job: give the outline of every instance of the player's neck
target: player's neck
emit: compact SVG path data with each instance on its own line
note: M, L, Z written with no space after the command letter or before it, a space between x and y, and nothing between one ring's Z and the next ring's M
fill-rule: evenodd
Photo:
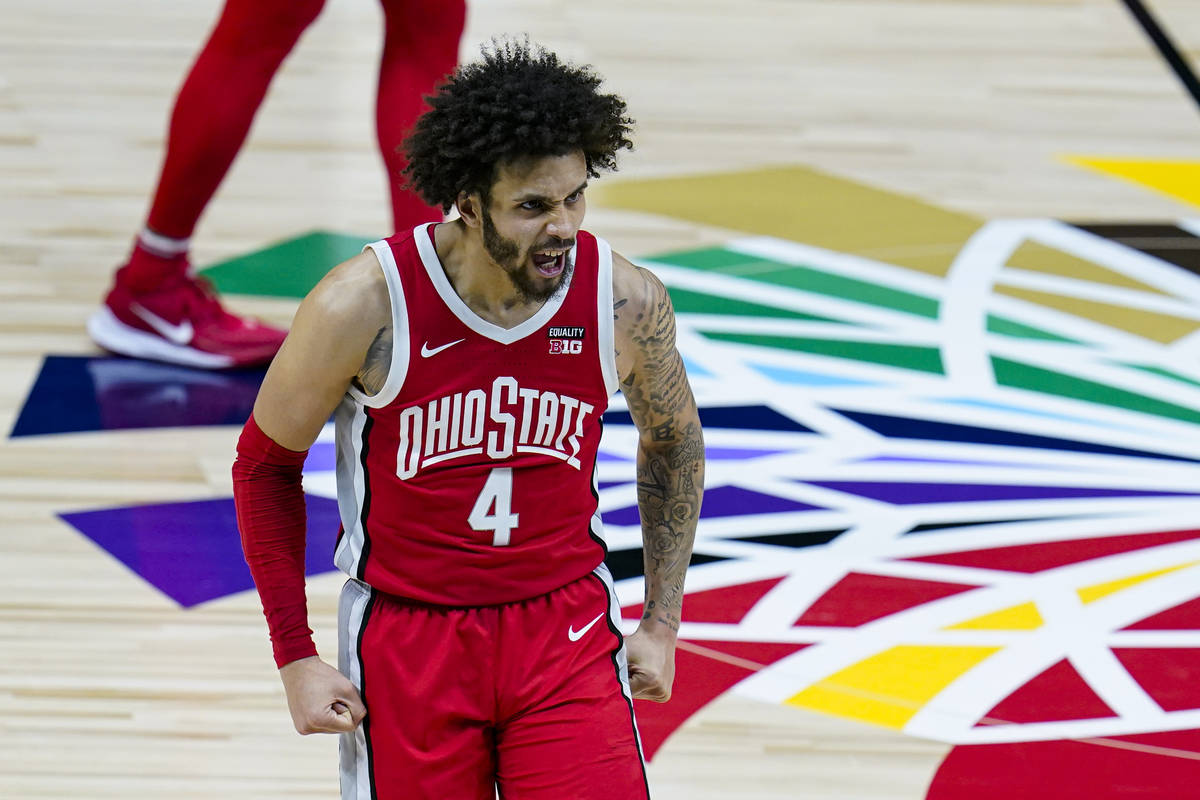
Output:
M525 299L501 268L492 261L478 236L474 235L460 219L437 225L434 232L435 248L443 270L457 295L480 318L506 329L513 328L529 319L545 304L541 301L531 302Z

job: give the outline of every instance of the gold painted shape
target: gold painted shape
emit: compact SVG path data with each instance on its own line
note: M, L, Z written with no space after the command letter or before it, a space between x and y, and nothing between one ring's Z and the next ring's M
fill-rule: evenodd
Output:
M787 704L896 729L900 729L927 703L954 681L1000 649L996 647L901 645L886 650L834 674L786 700Z

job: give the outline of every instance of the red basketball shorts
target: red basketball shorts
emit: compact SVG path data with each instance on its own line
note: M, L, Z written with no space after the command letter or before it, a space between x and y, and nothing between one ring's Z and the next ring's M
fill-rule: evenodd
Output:
M648 790L628 684L625 651L617 624L619 609L607 568L602 565L594 573L548 594L508 605L465 609L414 605L383 594L354 579L346 583L340 600L340 669L361 690L368 714L356 732L341 737L341 783L343 800L493 800L497 794L504 800L647 800Z

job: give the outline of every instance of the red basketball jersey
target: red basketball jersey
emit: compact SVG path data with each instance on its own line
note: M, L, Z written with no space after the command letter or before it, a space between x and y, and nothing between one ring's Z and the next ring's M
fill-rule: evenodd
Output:
M340 569L382 591L421 602L458 606L498 605L541 595L588 574L603 560L604 548L594 477L602 414L617 385L613 335L611 251L605 242L581 230L569 257L575 264L567 285L526 322L507 330L478 317L456 294L442 268L433 243L433 225L369 245L383 266L392 303L393 354L386 386L370 397L351 387L336 412L338 498L343 530L335 558Z

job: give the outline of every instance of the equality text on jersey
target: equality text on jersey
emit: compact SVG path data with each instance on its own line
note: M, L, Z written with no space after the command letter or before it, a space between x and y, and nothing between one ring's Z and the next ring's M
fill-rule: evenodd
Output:
M564 394L520 386L514 377L500 376L487 389L478 388L465 392L458 392L403 409L399 416L399 442L397 456L397 476L404 481L414 477L424 468L458 458L484 454L495 460L507 459L517 453L543 454L558 458L578 470L581 466L578 456L586 418L594 411L593 405Z

